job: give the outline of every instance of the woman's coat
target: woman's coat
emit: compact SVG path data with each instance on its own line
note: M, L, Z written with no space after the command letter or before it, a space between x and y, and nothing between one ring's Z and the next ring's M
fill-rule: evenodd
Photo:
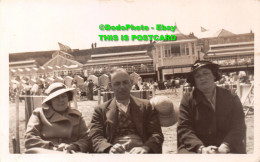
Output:
M84 120L81 114L78 110L69 108L68 109L63 116L55 111L51 108L38 108L33 111L28 123L27 128L25 135L25 148L28 149L36 147L50 149L55 146L57 146L61 143L72 144L79 146L81 152L90 152L91 144L88 135L88 129Z
M197 89L190 95L186 94L183 98L180 105L180 109L179 120L177 130L178 148L178 152L181 153L196 152L198 148L202 145L206 146L213 145L219 147L220 144L224 142L229 144L231 149L231 153L246 153L245 142L246 125L245 124L245 116L243 111L243 107L238 96L231 94L230 91L216 86L216 99L215 112L211 105L202 92Z

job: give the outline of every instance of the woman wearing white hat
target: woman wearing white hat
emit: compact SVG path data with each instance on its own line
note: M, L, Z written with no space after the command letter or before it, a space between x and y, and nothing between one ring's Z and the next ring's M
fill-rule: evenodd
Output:
M192 69L186 81L195 87L195 88L191 95L184 95L181 102L179 112L179 118L177 130L178 148L178 153L193 153L214 154L219 153L223 154L232 153L246 153L245 140L245 133L246 129L245 120L245 116L243 111L243 107L238 96L234 95L228 90L216 86L214 82L219 80L221 77L218 72L219 67L218 65L208 61L203 60L201 61L196 61L192 67Z
M91 144L88 135L88 129L84 120L81 113L77 110L70 107L70 102L73 98L74 88L68 88L62 83L57 82L50 85L46 91L48 95L46 99L42 103L43 108L36 108L33 112L30 118L28 123L27 128L25 135L25 143L26 153L64 153L85 152L89 152L91 148Z

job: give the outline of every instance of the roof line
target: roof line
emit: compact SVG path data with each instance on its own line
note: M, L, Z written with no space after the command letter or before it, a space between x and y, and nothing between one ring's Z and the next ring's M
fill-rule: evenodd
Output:
M155 45L160 44L177 44L181 42L181 43L184 42L189 42L198 40L199 39L190 38L192 39L181 40L177 41L179 40L175 41L165 41L167 42L163 41L160 41L155 44Z
M210 45L210 47L214 47L223 46L235 45L239 45L250 44L254 44L254 41L250 41L252 42L244 42L232 43L224 44L220 44Z
M254 47L244 47L240 48L236 48L224 49L215 49L217 50L212 49L207 52L208 53L215 53L227 51L231 51L244 50L254 49Z
M56 55L56 56L43 65L44 68L46 65L47 65L57 57L62 57L62 58L67 60L68 61L78 64L81 66L82 66L84 65L74 60L69 59L64 57L60 55Z
M152 59L145 59L141 60L131 60L131 62L130 61L130 60L118 62L109 62L95 63L87 63L82 66L86 66L101 65L106 65L116 63L116 64L125 63L129 62L129 63L133 63L133 61L136 62L144 61L148 62L152 62Z
M144 50L146 51L136 51L124 52L114 53L100 54L91 55L92 58L97 57L112 56L123 55L134 54L145 53L148 51Z
M9 62L9 66L11 64L15 65L15 64L28 63L35 63L37 61L33 60L24 60L26 61L21 61Z
M244 55L249 54L253 53L251 54L253 55L254 54L254 50L249 50L251 51L241 51L231 52L227 52L215 54L209 54L206 56L220 56L234 54L241 55L246 54Z
M44 67L47 65L57 57L60 55L56 55L56 56L48 61L43 65L41 66ZM55 52L54 51L54 53L55 53Z
M96 62L105 61L114 60L121 61L119 60L132 59L140 59L144 58L145 60L145 58L149 59L150 57L147 55L148 56L144 55L146 56L134 57L127 57L117 58L107 59L103 60L105 59L94 60L90 60L86 63L90 63L91 61L91 63Z

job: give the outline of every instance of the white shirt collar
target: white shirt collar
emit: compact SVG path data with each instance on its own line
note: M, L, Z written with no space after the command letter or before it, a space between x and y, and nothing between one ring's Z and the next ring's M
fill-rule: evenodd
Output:
M116 99L116 104L118 108L122 110L122 111L126 113L128 109L130 103L130 99L127 104L128 105L125 105L121 103L119 103Z

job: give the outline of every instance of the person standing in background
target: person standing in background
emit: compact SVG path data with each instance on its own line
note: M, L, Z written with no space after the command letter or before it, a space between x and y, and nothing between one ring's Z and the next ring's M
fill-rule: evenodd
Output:
M92 80L90 79L88 84L88 88L89 92L88 97L89 100L93 100L93 94L94 84Z

